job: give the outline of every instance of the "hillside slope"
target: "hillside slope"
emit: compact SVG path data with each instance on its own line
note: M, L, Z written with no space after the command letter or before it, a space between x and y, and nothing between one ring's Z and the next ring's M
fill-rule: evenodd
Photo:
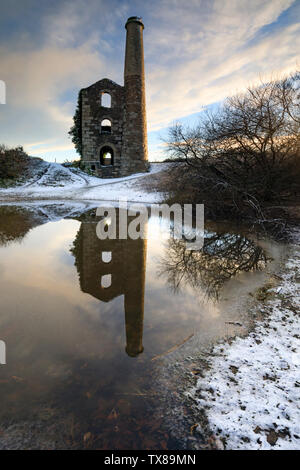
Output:
M141 173L121 178L107 179L98 178L87 174L78 169L65 167L60 164L41 161L39 164L34 166L30 176L26 182L17 186L0 190L0 200L4 200L53 199L107 200L114 201L126 197L129 201L154 202L159 202L163 197L158 193L148 192L143 190L140 185L136 187L136 180L140 179L148 178L152 175L164 169L165 165L161 164L152 164L149 174Z

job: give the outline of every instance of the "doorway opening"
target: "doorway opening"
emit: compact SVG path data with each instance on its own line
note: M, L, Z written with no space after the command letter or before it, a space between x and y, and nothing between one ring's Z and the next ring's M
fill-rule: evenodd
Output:
M101 148L100 153L100 163L102 166L106 166L113 165L114 157L114 153L111 147L107 146L105 146Z

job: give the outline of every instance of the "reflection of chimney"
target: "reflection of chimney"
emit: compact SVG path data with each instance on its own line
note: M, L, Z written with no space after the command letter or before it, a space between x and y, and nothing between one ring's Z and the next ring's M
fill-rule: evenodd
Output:
M134 357L143 352L143 329L144 307L145 276L146 266L147 241L142 239L133 240L129 239L101 240L96 235L96 223L86 220L82 224L74 242L73 253L76 259L75 263L80 277L81 290L104 302L109 302L120 295L124 295L126 339L126 351L129 356ZM125 210L120 208L117 212L117 234L119 232L120 211ZM129 224L133 217L128 217Z
M125 312L126 338L127 342L126 351L129 356L134 357L143 352L143 331L144 309L145 276L146 268L147 240L139 240L133 241L131 240L127 243L132 243L135 248L133 257L129 260L127 266L128 278L128 284L126 287L124 302Z

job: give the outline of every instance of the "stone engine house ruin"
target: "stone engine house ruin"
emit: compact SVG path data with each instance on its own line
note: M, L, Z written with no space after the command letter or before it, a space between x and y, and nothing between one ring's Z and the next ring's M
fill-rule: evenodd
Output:
M127 21L125 27L127 31L124 74L124 86L121 86L110 80L105 78L80 91L81 109L81 118L82 160L86 169L90 169L93 173L104 178L125 176L135 173L148 171L147 129L146 118L144 58L143 45L143 32L144 26L140 17L130 17Z

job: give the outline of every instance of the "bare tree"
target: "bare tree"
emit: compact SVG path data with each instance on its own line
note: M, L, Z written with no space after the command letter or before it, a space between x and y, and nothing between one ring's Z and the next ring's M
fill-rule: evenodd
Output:
M184 203L186 198L199 202L204 202L211 215L230 215L255 220L262 224L268 224L274 217L273 207L299 194L300 184L300 74L296 73L292 76L262 84L258 87L249 87L245 93L228 98L216 113L205 113L195 128L185 128L178 122L169 131L167 149L174 159L183 158L185 163L177 165L173 179L177 181L175 186L170 178L166 188ZM276 210L275 222L284 226L284 221Z

